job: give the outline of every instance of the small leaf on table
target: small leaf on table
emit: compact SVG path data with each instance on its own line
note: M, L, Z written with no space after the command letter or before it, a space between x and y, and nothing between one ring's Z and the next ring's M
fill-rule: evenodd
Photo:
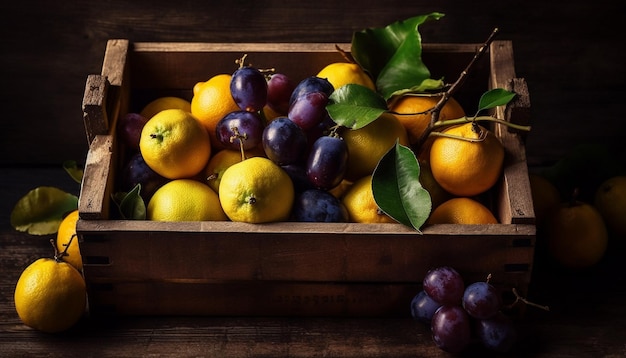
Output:
M47 235L56 233L61 222L66 214L77 209L78 205L78 197L55 187L41 186L30 191L18 201L12 210L10 220L12 225L16 230L34 235Z

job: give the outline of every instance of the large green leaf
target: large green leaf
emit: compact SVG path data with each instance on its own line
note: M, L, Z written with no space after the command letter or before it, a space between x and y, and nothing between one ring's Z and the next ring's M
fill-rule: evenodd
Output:
M397 143L380 160L373 174L372 187L374 198L380 209L395 220L418 231L428 218L432 209L432 203L430 195L427 190L423 188L419 180L420 170L419 164L415 154L408 148Z
M428 20L438 20L445 14L434 12L426 15L417 16L401 21L395 22L383 28L368 28L354 33L351 45L351 53L356 62L376 79L377 91L382 94L385 99L389 99L396 92L422 85L423 81L430 78L430 72L422 60L422 42L418 27Z
M357 129L362 128L376 119L387 110L387 106L386 102L379 94L364 86L356 84L347 84L334 91L330 97L331 102L326 108L333 121L338 124L351 129Z
M34 235L46 235L56 233L62 220L67 213L76 210L78 206L78 197L55 187L38 187L30 191L18 201L12 210L10 220L12 225L16 230L28 233Z

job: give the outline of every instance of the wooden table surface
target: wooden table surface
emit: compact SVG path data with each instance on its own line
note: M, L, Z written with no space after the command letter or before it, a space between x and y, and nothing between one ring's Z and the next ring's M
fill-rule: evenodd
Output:
M378 357L382 356L445 357L449 355L434 346L427 328L413 321L408 314L404 317L349 318L251 317L110 317L102 318L86 317L73 330L55 335L40 333L23 325L15 312L13 294L16 282L23 269L36 258L52 255L48 237L32 236L14 231L9 224L9 213L16 200L30 189L43 184L56 186L72 192L78 189L61 170L49 168L4 169L1 193L5 199L0 207L0 296L0 357L140 357L144 356L243 357L317 356L340 357ZM603 262L594 268L583 272L569 272L553 267L538 250L528 300L550 306L549 313L527 306L524 316L517 321L520 337L514 351L509 356L519 357L626 357L626 251L622 245L611 249ZM467 356L490 356L478 346L472 346Z

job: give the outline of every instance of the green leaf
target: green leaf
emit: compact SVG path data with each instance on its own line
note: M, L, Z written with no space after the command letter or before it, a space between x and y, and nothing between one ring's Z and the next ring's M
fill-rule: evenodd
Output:
M400 96L413 93L421 93L430 92L441 89L445 84L443 80L439 79L439 80L432 79L428 78L430 79L425 79L422 83L416 86L410 88L398 90L392 93L390 97Z
M374 198L380 209L395 220L418 231L428 218L432 209L431 197L427 190L423 188L419 180L420 169L418 161L414 153L408 147L402 146L397 141L395 146L390 149L380 160L373 174L372 187Z
M511 101L516 95L516 93L505 90L501 88L496 88L483 93L479 101L479 105L478 112L488 109L496 107L501 105L505 105Z
M356 62L376 79L377 90L381 93L386 100L390 98L394 92L418 86L426 79L430 78L430 72L423 62L421 57L422 53L421 36L418 30L418 26L429 20L437 20L445 15L441 13L433 12L433 13L414 17L401 21L395 22L383 28L368 28L353 34L351 46L351 53Z
M66 214L77 209L78 205L78 197L55 187L44 187L38 187L30 191L17 202L12 211L10 219L12 227L19 231L28 233L34 235L47 235L56 233L61 222Z
M68 174L70 175L73 180L80 184L82 181L83 174L83 170L79 168L78 167L76 161L70 160L68 160L63 163L63 167Z
M335 123L353 129L358 129L363 127L375 120L383 113L387 111L387 106L386 102L379 94L364 86L356 84L347 84L334 91L330 97L331 103L326 107L329 114Z
M113 197L114 201L118 206L119 212L123 219L132 220L145 220L146 216L146 208L145 203L140 195L141 185L137 184L131 191L127 193L121 192L115 193Z

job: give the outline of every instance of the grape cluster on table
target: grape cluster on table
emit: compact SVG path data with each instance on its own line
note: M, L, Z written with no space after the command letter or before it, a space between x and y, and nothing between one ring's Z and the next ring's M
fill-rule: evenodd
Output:
M433 340L437 347L451 353L459 353L465 350L473 340L478 340L485 348L498 352L508 352L517 340L517 331L511 318L502 311L503 304L501 292L487 281L479 281L466 286L462 276L457 270L448 266L442 266L429 270L423 281L423 289L414 296L411 303L411 313L414 319L430 326Z

